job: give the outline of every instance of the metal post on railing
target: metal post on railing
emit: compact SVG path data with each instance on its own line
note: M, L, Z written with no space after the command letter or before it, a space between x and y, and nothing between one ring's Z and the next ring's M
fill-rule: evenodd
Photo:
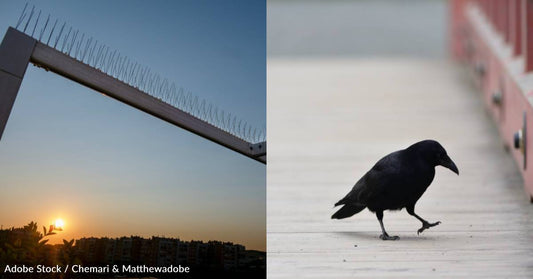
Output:
M497 7L496 8L497 1L493 0L488 0L489 4L489 11L488 16L489 22L494 30L496 30L496 26L495 22Z
M501 21L502 37L507 44L511 43L510 42L510 30L509 17L510 19L509 13L510 7L509 9L510 1L512 0L504 0L502 1L501 2Z
M498 1L494 0L491 0L491 22L494 30L498 30L497 24L498 12L497 14L498 8Z
M522 0L511 0L509 12L510 19L509 24L510 22L511 43L513 47L513 55L518 56L522 54L522 23L521 21L522 17L521 8L521 4Z
M523 24L522 26L524 30L523 35L524 33L524 41L523 50L525 54L525 71L528 72L533 70L533 28L530 27L533 26L533 0L524 0L524 19L522 20Z
M485 17L486 18L488 18L490 3L490 1L488 0L481 0L482 5Z

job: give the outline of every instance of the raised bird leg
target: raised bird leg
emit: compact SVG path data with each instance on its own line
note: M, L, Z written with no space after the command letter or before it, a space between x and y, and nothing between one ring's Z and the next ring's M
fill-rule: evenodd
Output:
M382 232L381 236L379 237L383 240L398 240L399 238L399 236L389 236L384 227L382 219L383 219L383 211L376 211L376 215L380 224Z
M442 222L438 221L434 223L430 223L425 220L416 214L414 210L414 206L410 206L406 207L408 213L416 218L422 222L422 226L419 230L418 228L417 234L423 233L422 232L426 229L428 229L441 223Z

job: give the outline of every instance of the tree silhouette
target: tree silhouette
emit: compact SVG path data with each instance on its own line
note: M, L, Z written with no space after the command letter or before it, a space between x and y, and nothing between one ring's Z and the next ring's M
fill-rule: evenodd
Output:
M74 240L69 241L63 240L63 247L59 248L53 246L47 243L50 236L54 235L60 230L51 225L48 230L43 225L43 233L39 232L37 223L33 221L21 228L13 228L0 230L0 266L2 273L5 269L6 265L20 265L33 266L40 265L51 266L65 262L67 264L74 263L77 259L73 246ZM40 278L52 278L57 277L50 274L41 274Z

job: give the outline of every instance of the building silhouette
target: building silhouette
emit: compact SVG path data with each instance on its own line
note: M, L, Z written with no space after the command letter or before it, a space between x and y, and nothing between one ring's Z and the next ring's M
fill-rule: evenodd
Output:
M248 250L242 245L229 242L213 241L184 241L176 238L154 237L148 239L137 236L110 238L100 238L90 237L76 240L75 247L81 260L84 264L99 265L126 264L137 265L141 264L149 266L164 266L177 265L215 269L234 270L243 270L251 268L265 268L265 253L260 251Z

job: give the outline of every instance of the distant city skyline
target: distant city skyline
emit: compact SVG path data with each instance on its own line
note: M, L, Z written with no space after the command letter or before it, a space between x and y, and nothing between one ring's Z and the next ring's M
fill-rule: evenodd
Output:
M206 241L212 239L243 244L251 249L266 251L266 169L264 165L102 95L73 82L30 65L27 71L0 144L0 224L5 228L22 226L32 220L49 227L58 217L64 219L64 230L51 239L51 244L72 238L135 235L146 237L154 235ZM140 1L98 1L90 2L40 1L33 3L44 15L59 19L158 72L177 84L261 129L266 127L266 1L188 1L151 3ZM16 23L25 3L17 1L1 1L0 6L0 35Z
M202 241L195 240L187 241L183 239L153 236L149 238L137 236L125 236L116 238L102 237L85 237L53 245L45 243L54 235L40 233L36 223L32 222L23 227L0 230L0 248L3 252L3 260L0 264L2 268L6 267L5 274L21 272L14 266L21 265L32 267L44 265L49 266L58 266L63 272L80 273L92 273L96 272L107 278L117 274L132 273L141 273L145 274L158 273L157 268L164 273L190 273L194 277L221 272L226 275L236 272L240 272L239 278L254 278L258 276L264 276L266 263L266 252L248 249L239 243L224 242L216 240ZM112 264L120 267L117 269L109 269Z

